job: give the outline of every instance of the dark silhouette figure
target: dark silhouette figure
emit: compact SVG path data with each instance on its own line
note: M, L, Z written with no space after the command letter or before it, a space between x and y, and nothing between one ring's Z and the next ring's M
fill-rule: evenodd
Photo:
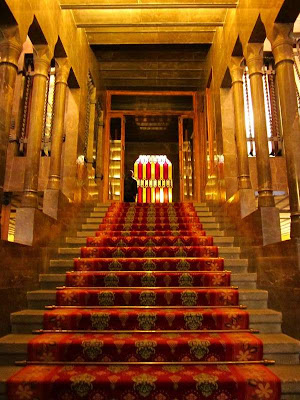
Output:
M129 171L128 171L125 177L124 184L124 202L135 202L135 199L138 191L137 186L137 182L133 177L133 171L131 170Z

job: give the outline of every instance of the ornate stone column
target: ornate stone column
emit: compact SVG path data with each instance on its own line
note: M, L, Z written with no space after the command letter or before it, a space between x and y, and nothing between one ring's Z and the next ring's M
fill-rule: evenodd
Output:
M235 130L237 149L238 173L238 185L239 189L252 189L250 178L249 165L247 147L246 133L245 122L244 107L243 84L243 78L244 68L241 66L242 58L238 57L232 57L230 67L230 71L232 82L233 96L234 104L235 126Z
M232 85L234 109L235 125L235 132L237 152L238 178L238 193L234 196L238 209L238 217L243 218L255 211L256 207L255 202L255 198L250 179L249 162L248 158L247 145L244 108L243 79L244 68L241 65L242 57L232 57L229 67L232 81Z
M48 46L42 45L44 46L37 46L34 56L34 73L32 94L32 98L28 136L27 152L25 168L24 193L23 194L21 207L32 208L38 208L38 183L42 136L44 125L44 116L45 96L48 76L52 55L50 54Z
M70 66L67 58L56 60L56 73L55 88L54 111L52 131L52 136L49 178L47 188L44 193L43 208L44 213L56 219L57 219L59 210L66 201L66 200L61 192L61 163L63 139L65 114L67 87L67 83L70 70Z
M266 121L264 97L263 78L263 44L257 43L252 43L247 45L245 52L245 56L249 72L251 89L254 120L257 171L258 183L258 207L274 207L275 205L272 186L272 181L268 146L268 142Z
M95 172L93 168L94 160L94 142L95 126L96 104L96 89L91 80L89 83L90 100L89 121L87 129L88 129L87 136L87 142L86 155L87 161L88 183L88 198L92 198L96 192L95 183Z
M261 240L263 245L279 242L281 239L279 210L275 208L275 204L272 187L272 181L269 155L267 131L264 97L263 78L263 44L257 43L249 43L245 48L245 56L249 72L253 107L256 153L256 160L258 183L258 209L252 215L254 223L260 233Z
M47 188L59 190L60 188L61 155L62 151L63 138L64 128L65 112L67 89L67 85L70 69L69 63L67 59L61 59L56 62L55 96L54 103L54 110L52 132L51 153L50 168L49 179Z
M15 36L11 38L3 38L0 42L0 207L2 203L3 189L5 176L6 162L6 157L12 112L14 91L15 84L18 66L18 62L22 49L22 47L17 37Z
M44 125L45 98L46 92L48 75L52 56L50 49L47 45L40 45L34 47L34 72L31 107L30 112L30 119L28 133L27 152L25 166L24 190L21 205L17 210L16 217L15 242L31 245L36 242L43 239L41 226L49 230L50 222L38 208L38 186L39 170L41 151L41 144Z
M103 139L104 129L103 131L104 126L103 111L99 109L98 122L98 127L97 148L96 170L95 178L98 188L98 197L100 201L103 201Z
M299 116L297 107L296 86L294 72L293 41L290 35L293 28L293 24L274 24L273 31L267 36L271 42L273 54L275 59L275 64L277 81L280 99L283 137L288 178L289 193L291 216L291 238L300 238L300 145L300 131Z

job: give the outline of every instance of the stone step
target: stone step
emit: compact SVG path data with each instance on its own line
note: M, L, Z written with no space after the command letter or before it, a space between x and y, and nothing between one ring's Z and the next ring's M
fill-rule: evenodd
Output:
M282 316L281 313L274 310L266 309L248 309L249 314L250 318L250 328L254 329L258 329L262 333L280 333L281 331ZM12 333L30 333L34 330L42 328L44 310L31 309L27 309L18 312L12 313L11 316Z
M300 342L282 333L276 334L256 334L256 336L262 340L264 345L264 359L270 359L279 364L298 364L299 360ZM15 361L25 360L27 357L27 346L29 341L38 336L34 334L10 334L1 338L0 339L0 365L13 365Z
M241 250L240 247L232 247L226 246L228 247L219 247L219 257L224 258L236 259L240 257ZM80 255L80 247L59 247L58 250L58 254L60 257L69 256L79 257Z
M206 212L204 211L208 212L211 212L210 208L206 206L202 205L204 206L196 206L195 209L196 212Z
M283 400L300 400L300 365L276 365L268 367L280 378L281 382L282 393L281 398ZM6 382L11 376L19 371L21 367L11 366L0 366L0 400L7 400L6 391Z
M262 309L267 308L268 292L263 290L253 289L239 289L239 304L245 305L249 308L254 309ZM33 291L27 292L28 307L32 309L42 309L48 305L56 305L56 290L37 290ZM151 290L150 288L146 290Z
M106 212L108 210L109 206L110 205L102 205L98 204L100 205L94 205L92 208L92 212Z
M226 237L215 237L214 240L214 245L225 247L232 247L234 243L235 239L233 236L228 236ZM86 238L82 237L66 237L65 242L66 243L75 247L76 246L85 246L86 244ZM95 235L90 236L94 238Z
M105 216L107 212L105 211L97 211L99 212L92 211L89 216L91 218L101 218L105 217Z
M65 273L58 273L56 274L41 274L39 277L40 285L42 290L49 290L54 289L58 286L63 286L65 283ZM243 274L231 274L231 282L233 286L237 286L244 289L255 289L256 287L257 273L245 273Z
M64 273L68 271L72 271L74 268L74 263L73 258L64 258L58 255L58 258L50 260L49 273ZM232 258L225 258L224 263L225 269L233 272L234 273L247 273L248 263L248 259Z
M231 284L235 286L237 286L241 289L256 289L257 277L257 273L251 273L245 272L247 273L232 273L231 276Z

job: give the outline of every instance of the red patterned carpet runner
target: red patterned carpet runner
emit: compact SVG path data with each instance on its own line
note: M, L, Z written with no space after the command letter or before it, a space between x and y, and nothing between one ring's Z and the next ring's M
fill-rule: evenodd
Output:
M10 378L7 384L8 400L252 400L280 400L280 380L262 363L263 351L262 341L249 331L249 316L245 307L239 306L238 289L230 284L231 273L224 270L224 260L218 257L218 248L213 245L213 238L206 235L193 206L186 203L176 203L165 205L141 205L116 203L111 205L95 237L87 238L86 246L81 249L81 258L74 259L74 271L66 273L65 287L57 288L55 306L49 307L44 314L43 331L28 343L28 365Z

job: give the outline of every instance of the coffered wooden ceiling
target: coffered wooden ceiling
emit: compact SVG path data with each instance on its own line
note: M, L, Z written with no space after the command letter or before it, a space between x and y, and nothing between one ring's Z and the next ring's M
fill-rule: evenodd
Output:
M203 83L202 72L203 63L217 28L223 25L228 8L236 8L238 0L218 0L214 1L200 0L60 0L62 10L72 10L75 22L79 28L85 29L88 40L99 60L100 71L105 87L111 89L141 89L192 90L202 87Z

